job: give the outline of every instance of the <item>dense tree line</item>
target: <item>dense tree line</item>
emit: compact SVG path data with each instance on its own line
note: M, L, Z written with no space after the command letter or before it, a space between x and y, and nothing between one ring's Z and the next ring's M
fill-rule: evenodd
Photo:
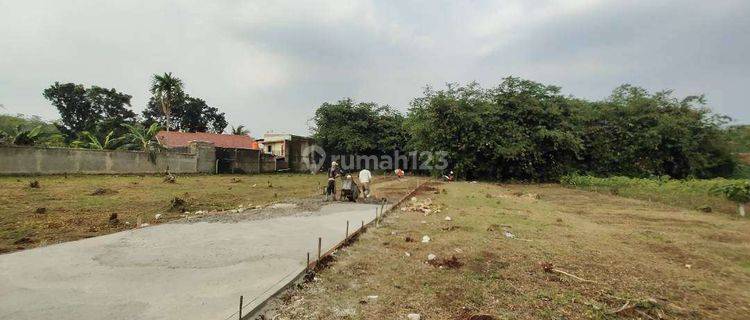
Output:
M596 174L620 174L632 176L666 175L677 178L693 177L704 178L731 175L738 164L726 139L727 133L720 128L728 119L711 113L705 106L703 96L689 96L682 99L675 98L670 91L659 92L651 94L640 88L625 85L615 89L611 97L603 102L589 104L581 113L584 117L580 127L582 140L587 151L582 158L580 169L585 172Z
M702 96L689 96L678 100L671 91L651 93L641 88L626 85L616 88L610 97L601 101L590 101L562 95L559 87L511 77L494 87L485 89L475 83L462 86L451 84L442 90L426 89L422 96L412 100L406 118L389 108L372 103L355 103L350 99L320 105L313 119L313 132L319 143L328 152L347 154L387 153L391 150L445 152L450 168L460 177L470 179L523 180L546 181L574 172L598 175L658 176L667 175L676 178L729 176L736 170L737 162L727 141L727 130L721 128L729 119L710 113Z

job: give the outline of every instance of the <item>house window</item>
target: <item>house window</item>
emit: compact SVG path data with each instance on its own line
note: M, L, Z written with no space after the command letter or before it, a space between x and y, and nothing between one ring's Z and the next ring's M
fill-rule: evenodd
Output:
M268 153L272 153L272 146L270 145L267 146L267 151Z

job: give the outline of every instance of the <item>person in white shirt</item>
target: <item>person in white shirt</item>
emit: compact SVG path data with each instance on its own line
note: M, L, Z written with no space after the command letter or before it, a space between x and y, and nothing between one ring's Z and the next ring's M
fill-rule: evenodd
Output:
M366 169L362 169L359 173L359 181L362 187L363 193L364 197L368 199L371 195L370 187L370 183L372 179L372 175L370 171L365 168Z

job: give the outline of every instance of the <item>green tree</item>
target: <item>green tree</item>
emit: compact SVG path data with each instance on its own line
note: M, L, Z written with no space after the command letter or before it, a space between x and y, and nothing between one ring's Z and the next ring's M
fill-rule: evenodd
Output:
M86 99L90 102L92 109L101 116L95 127L96 135L97 139L105 139L112 131L114 136L119 137L125 133L123 124L131 124L136 122L136 115L131 109L130 103L132 96L119 92L114 89L109 89L96 86L92 86L86 90Z
M172 104L169 122L172 130L188 132L207 132L222 133L228 124L223 113L219 112L218 108L208 106L204 100L192 97L186 94L182 94L179 98L175 99ZM160 122L166 123L166 118L161 111L156 98L152 97L149 102L147 108L143 111L144 123L150 125L151 123Z
M737 167L736 158L731 154L726 136L720 127L726 122L726 118L712 114L706 107L703 96L690 96L680 99L673 97L671 90L652 94L642 88L626 85L615 88L611 97L604 101L586 104L578 110L581 117L580 129L585 151L580 162L582 171L597 175L607 175L614 174L643 177L668 175L674 178L682 178L691 177L706 178L731 175Z
M730 146L733 152L740 153L750 153L750 125L735 125L726 129L727 134Z
M219 113L218 108L208 106L203 99L186 96L184 103L179 108L177 114L179 118L179 126L182 131L191 132L207 132L222 133L227 126L227 122L223 113Z
M387 106L380 106L374 103L356 103L351 99L344 99L334 103L323 103L316 111L312 120L313 124L312 129L316 143L325 149L328 154L349 155L359 154L368 155L375 155L390 154L396 150L403 150L406 140L403 124L404 117L400 114Z
M86 98L86 90L84 86L79 84L69 83L60 84L56 81L53 85L43 91L43 96L48 100L57 108L61 118L58 128L63 135L68 139L73 140L80 132L93 130L96 124L100 119L100 114L92 109L90 102Z
M59 130L65 137L66 141L71 141L77 139L86 139L80 135L85 132L94 133L98 139L102 139L111 131L115 131L116 135L122 133L122 123L134 123L136 116L130 109L131 96L117 91L96 86L87 88L79 84L68 83L62 84L56 82L51 86L43 91L43 96L57 108L61 118L57 125Z
M465 86L451 84L444 90L435 91L429 88L425 90L423 97L417 98L412 102L406 122L410 135L410 149L423 151L444 152L450 167L458 176L473 179L481 178L498 179L553 180L569 171L582 149L580 138L577 134L573 113L575 101L560 94L560 88L517 78L508 77L496 88L483 89L476 82Z
M162 75L153 75L152 85L150 90L159 106L165 122L165 128L168 132L171 127L171 119L172 109L176 101L180 101L183 94L183 85L182 81L170 72Z

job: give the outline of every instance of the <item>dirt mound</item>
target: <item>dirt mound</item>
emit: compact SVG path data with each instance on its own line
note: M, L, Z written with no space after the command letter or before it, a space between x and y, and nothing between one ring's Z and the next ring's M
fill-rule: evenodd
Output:
M23 237L13 242L13 244L17 245L32 244L35 242L32 238L28 237Z
M118 214L116 213L111 213L110 218L109 216L108 222L109 224L114 226L119 224Z
M516 197L525 199L530 200L537 200L541 199L541 195L534 193L514 192L511 194Z
M433 182L429 182L421 185L416 189L414 194L417 195L426 194L424 193L436 194L440 193L440 191L434 187L440 184L438 183Z
M182 212L188 211L187 210L187 205L188 205L187 201L182 198L178 197L173 197L170 203L169 211Z
M176 183L176 177L170 173L168 172L167 171L167 175L164 177L163 182L166 183Z
M450 256L452 257L448 259L442 258L444 259L440 259L430 260L428 263L433 266L438 267L442 267L450 269L457 269L463 266L464 264L455 256Z
M117 191L107 188L96 188L90 195L94 196L103 195L107 195L119 193Z

